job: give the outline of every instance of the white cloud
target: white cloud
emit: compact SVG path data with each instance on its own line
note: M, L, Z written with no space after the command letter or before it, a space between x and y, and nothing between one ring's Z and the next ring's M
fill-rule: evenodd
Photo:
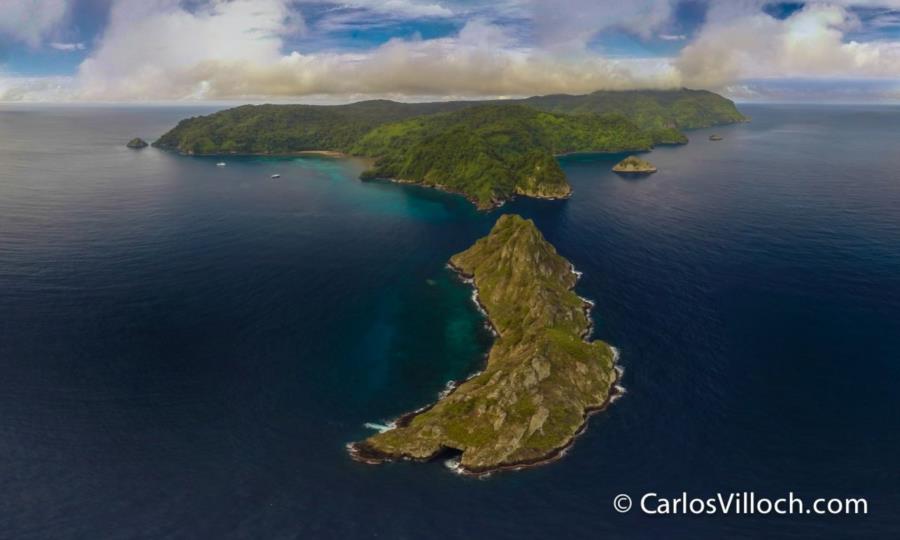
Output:
M686 83L692 85L717 87L748 78L803 77L900 77L900 42L880 41L863 43L844 40L845 33L855 28L859 21L845 8L834 4L810 4L782 21L758 12L708 23L697 38L684 48L676 64Z
M399 17L410 18L420 18L449 17L455 14L453 10L438 3L434 2L419 2L412 0L344 0L341 4L347 7L361 8L380 13Z
M6 76L0 75L0 102L31 101L69 101L72 97L73 81L71 77L26 77Z
M447 19L461 15L454 8L435 2L408 0L347 0L324 6L321 0L296 0L293 5L302 11L308 8L320 11L321 15L316 22L315 30L320 36L331 32L351 30L356 31L372 28L389 26L400 21L442 19Z
M860 22L847 6L852 2L812 3L782 21L762 12L763 0L718 1L712 4L706 23L676 58L607 58L586 46L597 32L609 27L624 28L638 36L676 41L687 40L684 35L667 33L673 0L608 1L568 0L553 4L531 0L507 0L498 6L505 13L528 14L534 32L523 38L521 25L499 25L486 18L470 18L456 35L434 39L394 39L378 47L360 52L323 51L310 53L286 48L287 38L306 31L295 0L204 0L186 9L179 0L115 0L107 28L74 78L41 84L35 80L2 80L0 86L4 99L41 99L63 95L85 100L286 99L314 96L497 96L588 92L599 89L661 88L685 85L718 89L749 78L806 77L900 77L900 41L853 42L845 36L859 29ZM344 5L363 10L391 9L408 17L459 16L464 10L458 2L392 0L382 5L372 0L347 0ZM54 42L51 46L61 50L80 50L81 43Z
M302 20L289 10L287 0L215 0L193 11L185 10L177 0L121 0L113 6L108 27L96 49L80 67L78 75L82 96L89 99L151 99L188 97L203 80L187 81L183 77L205 65L251 65L271 63L281 57L281 35L302 25Z
M52 48L56 50L69 52L73 51L84 50L86 45L82 42L71 43L57 42L52 42L48 45Z
M304 54L296 52L283 56L266 53L238 58L212 58L197 62L174 63L160 60L170 66L166 71L141 67L127 79L127 85L88 85L88 95L100 99L128 99L133 97L222 99L243 97L377 94L485 96L569 92L586 92L602 88L626 88L660 86L659 72L646 69L646 61L612 61L588 55L563 59L540 51L515 47L512 39L499 27L480 21L474 21L467 24L456 37L427 40L415 39L409 40L395 39L371 51L363 53L324 53ZM121 80L106 77L105 81Z
M553 49L576 49L581 48L602 30L614 27L620 27L648 39L671 17L674 0L558 0L550 2L543 0L529 0L538 39L541 45Z
M39 46L45 37L53 33L66 18L68 7L68 0L4 0L3 5L0 9L0 34L33 47Z
M184 10L176 0L121 0L113 7L110 23L96 50L81 64L73 94L83 100L231 99L323 95L453 95L464 96L515 95L560 92L586 92L602 88L658 87L675 85L674 73L657 61L608 60L585 52L573 52L563 57L536 48L524 47L501 26L477 19L469 21L456 36L436 39L394 39L377 48L361 53L321 52L306 54L300 52L282 53L284 35L297 29L290 22L300 20L288 0L216 0L201 9Z

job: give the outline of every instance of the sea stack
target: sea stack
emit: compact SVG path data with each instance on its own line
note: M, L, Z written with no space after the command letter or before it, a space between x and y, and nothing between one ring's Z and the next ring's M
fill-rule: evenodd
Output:
M125 145L129 148L136 149L140 149L144 148L148 146L147 142L140 138L134 138Z
M628 174L649 174L657 172L657 168L652 164L635 156L629 156L615 165L612 169L614 172Z

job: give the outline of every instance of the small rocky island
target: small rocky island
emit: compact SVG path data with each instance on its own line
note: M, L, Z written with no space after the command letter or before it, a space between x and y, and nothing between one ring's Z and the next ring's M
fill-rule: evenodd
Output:
M584 428L589 413L604 408L614 393L618 375L614 349L602 341L588 341L592 326L589 313L592 304L572 292L578 278L571 263L561 257L530 220L514 215L502 215L488 236L479 240L471 248L452 257L449 265L476 287L478 302L486 314L496 336L483 371L466 380L432 405L399 418L390 429L347 447L354 459L371 464L400 459L423 461L458 455L457 471L476 475L507 468L519 468L556 459Z
M720 135L716 134L713 134L709 136L709 140L712 141L722 141L723 139L724 138Z
M618 173L635 174L649 174L657 172L657 168L652 164L635 156L630 156L617 163L612 169L613 171Z
M140 149L144 148L148 146L147 142L140 138L134 138L126 144L126 147L133 149Z

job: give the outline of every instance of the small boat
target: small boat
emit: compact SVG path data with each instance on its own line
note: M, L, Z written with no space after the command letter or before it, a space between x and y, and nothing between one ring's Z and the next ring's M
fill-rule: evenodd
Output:
M277 179L281 177L281 175L279 174L275 174L271 175L272 180L273 179Z
M218 167L225 167L226 165L226 163L224 162L219 162L215 165Z
M720 135L716 134L713 134L709 136L709 140L712 141L722 141L723 139L724 138Z

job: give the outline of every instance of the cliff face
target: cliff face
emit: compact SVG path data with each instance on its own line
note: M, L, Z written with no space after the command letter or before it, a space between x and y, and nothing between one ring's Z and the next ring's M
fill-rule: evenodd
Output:
M542 236L533 223L514 215L502 215L489 235L450 260L460 273L473 279L482 304L498 335L490 352L485 370L467 381L424 412L407 419L401 426L352 445L351 452L358 459L374 463L397 458L430 459L449 449L461 452L460 465L464 471L477 473L510 466L538 463L556 457L582 428L588 412L606 404L616 379L613 350L604 342L584 340L591 326L585 302L571 290L577 280L570 264Z

